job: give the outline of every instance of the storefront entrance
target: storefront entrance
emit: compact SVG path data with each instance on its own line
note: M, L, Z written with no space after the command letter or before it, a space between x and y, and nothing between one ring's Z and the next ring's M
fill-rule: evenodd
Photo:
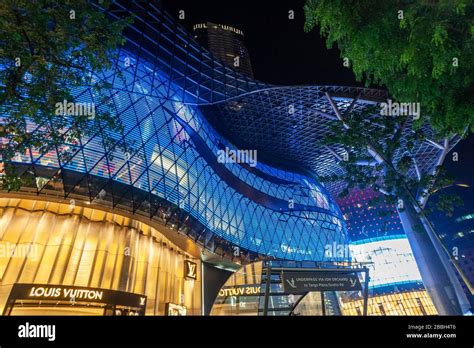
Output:
M211 311L211 315L257 315L261 316L312 315L342 315L339 305L339 299L344 296L361 297L363 304L361 315L367 315L368 282L369 280L368 269L358 264L326 264L311 262L299 263L288 261L262 261L246 265L230 276L218 293Z

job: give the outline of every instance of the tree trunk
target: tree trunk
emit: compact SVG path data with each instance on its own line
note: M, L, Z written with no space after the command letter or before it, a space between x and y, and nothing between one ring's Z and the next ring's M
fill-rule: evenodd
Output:
M409 201L405 199L405 206L403 211L398 211L402 224L412 249L422 280L427 291L437 310L439 315L462 315L469 307L466 308L467 299L455 274L449 261L449 257L445 254L435 237L430 238L430 232L435 233L432 230L426 231L431 228L427 221L422 221ZM419 226L419 231L415 231L415 226Z

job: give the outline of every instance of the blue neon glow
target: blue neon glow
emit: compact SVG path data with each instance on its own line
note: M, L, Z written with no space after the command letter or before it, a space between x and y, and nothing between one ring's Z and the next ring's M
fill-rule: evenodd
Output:
M314 207L320 210L277 211L267 208L255 202L244 192L238 192L232 188L208 165L194 145L188 134L178 121L178 117L194 130L216 156L221 143L235 150L228 141L218 134L208 122L197 106L191 105L188 94L179 86L168 80L165 74L156 69L152 73L143 61L123 50L116 65L123 73L125 81L115 78L112 70L104 77L113 84L112 101L125 127L124 135L111 133L112 138L128 143L131 150L129 156L115 149L112 161L107 161L100 135L81 140L82 144L66 144L72 151L79 150L72 160L62 165L66 169L117 181L144 190L175 204L198 220L213 233L237 245L255 252L284 259L320 261L324 259L324 246L334 243L347 245L347 235L340 211L323 186L310 177L274 168L258 162L256 168L267 175L287 181L282 184L277 184L251 172L241 165L234 163L222 163L232 174L256 190L281 201L293 201L295 205ZM13 161L60 168L55 150L42 155L32 148L32 162L29 154L18 154ZM87 88L78 88L75 92L78 102L95 102ZM124 67L125 57L131 58L132 67Z

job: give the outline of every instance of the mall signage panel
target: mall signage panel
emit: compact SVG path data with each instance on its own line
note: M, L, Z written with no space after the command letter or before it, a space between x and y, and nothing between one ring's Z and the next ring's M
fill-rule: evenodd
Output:
M344 272L331 272L309 271L304 271L302 272L284 272L282 275L282 283L284 291L288 293L304 293L312 291L360 291L362 288L358 277L356 273Z

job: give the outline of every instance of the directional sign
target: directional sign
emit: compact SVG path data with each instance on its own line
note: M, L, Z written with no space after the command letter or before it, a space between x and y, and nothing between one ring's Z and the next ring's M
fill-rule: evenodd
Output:
M356 273L342 272L341 273L331 272L310 271L304 272L293 272L283 272L282 280L284 291L288 293L303 293L311 291L358 291L362 289L358 277Z

